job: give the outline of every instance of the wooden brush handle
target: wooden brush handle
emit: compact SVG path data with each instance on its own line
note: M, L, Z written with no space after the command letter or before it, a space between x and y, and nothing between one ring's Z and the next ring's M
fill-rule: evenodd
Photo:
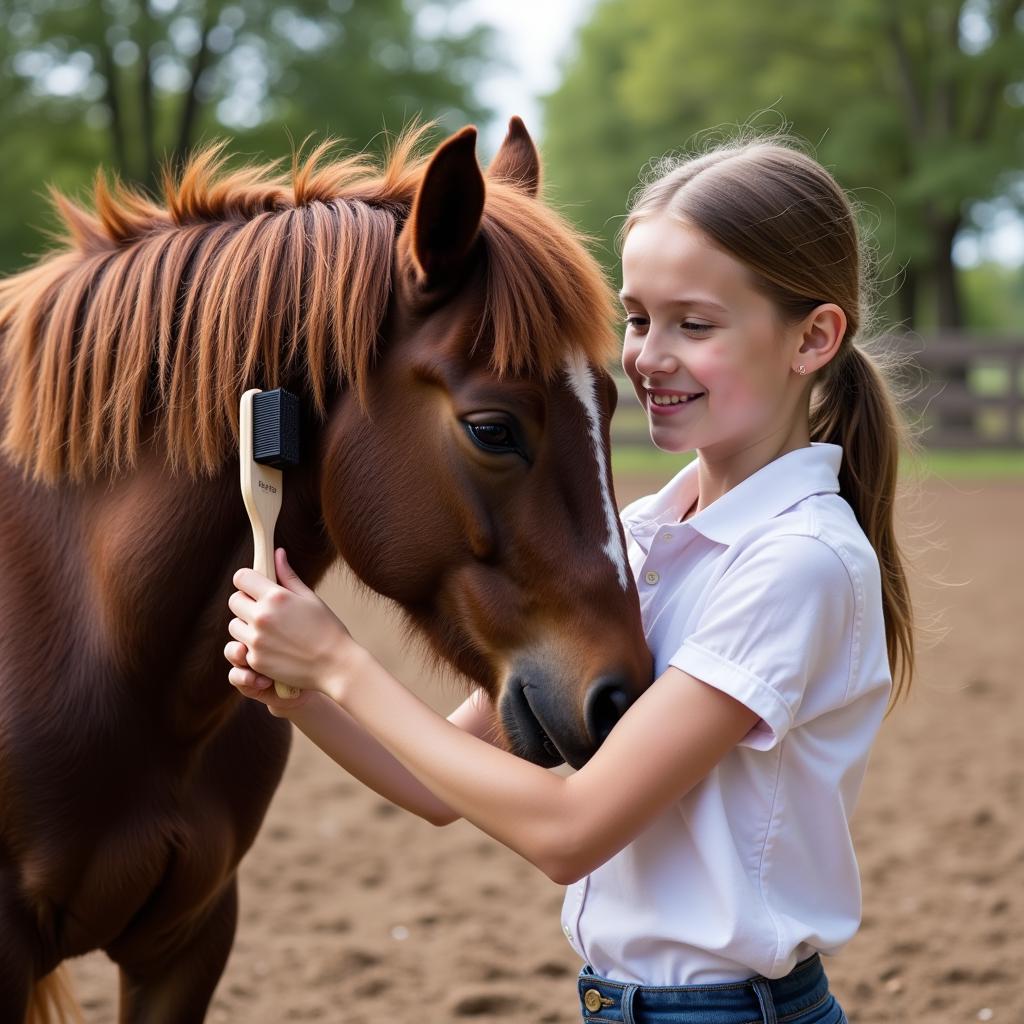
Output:
M283 475L280 470L256 462L253 458L253 430L252 397L260 392L258 388L243 393L240 403L240 482L243 499L252 527L254 543L254 569L273 582L277 582L274 561L274 529L283 498ZM301 691L275 681L275 690L280 699L296 698Z
M273 582L277 582L274 564L274 549L272 527L269 533L254 525L253 531L254 537L254 570L263 575ZM282 699L292 699L298 696L301 691L282 683L275 681L274 686L276 694Z

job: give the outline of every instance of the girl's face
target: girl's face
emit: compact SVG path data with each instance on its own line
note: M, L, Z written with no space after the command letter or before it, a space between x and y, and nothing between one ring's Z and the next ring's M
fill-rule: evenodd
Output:
M711 244L707 236L669 216L656 215L638 221L626 237L622 256L623 284L621 299L627 315L622 365L648 415L652 439L658 448L672 452L700 450L716 459L727 458L778 433L781 438L789 437L796 422L802 379L794 379L793 366L799 362L800 331L785 332L778 323L772 304L752 287L750 274L744 265Z

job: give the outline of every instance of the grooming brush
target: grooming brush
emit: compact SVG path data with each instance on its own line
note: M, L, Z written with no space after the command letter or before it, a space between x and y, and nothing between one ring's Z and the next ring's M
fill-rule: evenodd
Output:
M243 394L240 401L240 477L242 497L252 526L254 543L254 570L276 583L274 555L274 528L282 505L283 491L283 467L299 463L299 405L297 397L284 389L269 390L251 389ZM296 698L301 691L275 681L276 694L282 698Z

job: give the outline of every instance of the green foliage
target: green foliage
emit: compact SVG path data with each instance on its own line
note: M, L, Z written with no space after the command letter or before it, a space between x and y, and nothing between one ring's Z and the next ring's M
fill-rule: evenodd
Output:
M971 327L980 331L1005 334L1019 340L1024 333L1024 267L1011 268L992 262L981 264L962 273L967 314L967 321Z
M0 208L0 271L17 268L46 245L40 229L50 224L44 194L49 183L73 191L89 182L99 164L144 187L158 189L161 166L166 158L180 162L194 145L217 138L232 137L231 150L248 158L286 156L308 136L341 138L355 148L382 149L384 131L394 134L415 115L438 118L443 132L486 116L474 96L474 84L494 45L489 28L452 31L448 24L462 0L291 0L285 5L267 0L0 0L0 127L7 156L0 168L6 202Z
M876 256L881 294L894 292L903 269L926 279L950 261L952 237L960 223L970 223L971 204L1009 192L1024 158L1024 17L1013 18L1019 0L850 0L825 6L816 0L789 0L783 7L746 0L599 0L567 63L562 84L547 98L545 148L551 184L584 229L599 236L602 256L611 268L616 261L612 240L645 162L671 151L696 152L748 125L768 130L786 126L809 143L810 152L833 173L858 205L862 232ZM941 288L932 288L941 321L960 316L957 308L942 305Z

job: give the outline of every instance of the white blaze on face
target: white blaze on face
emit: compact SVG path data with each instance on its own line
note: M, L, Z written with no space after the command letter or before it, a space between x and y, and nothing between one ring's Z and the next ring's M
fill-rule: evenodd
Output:
M620 584L624 590L628 590L627 561L621 538L618 515L613 503L608 475L607 460L602 437L599 407L597 401L595 376L588 360L582 353L572 353L565 357L565 368L569 383L585 410L589 424L592 446L598 469L602 502L606 518L608 537L603 549L616 568Z

